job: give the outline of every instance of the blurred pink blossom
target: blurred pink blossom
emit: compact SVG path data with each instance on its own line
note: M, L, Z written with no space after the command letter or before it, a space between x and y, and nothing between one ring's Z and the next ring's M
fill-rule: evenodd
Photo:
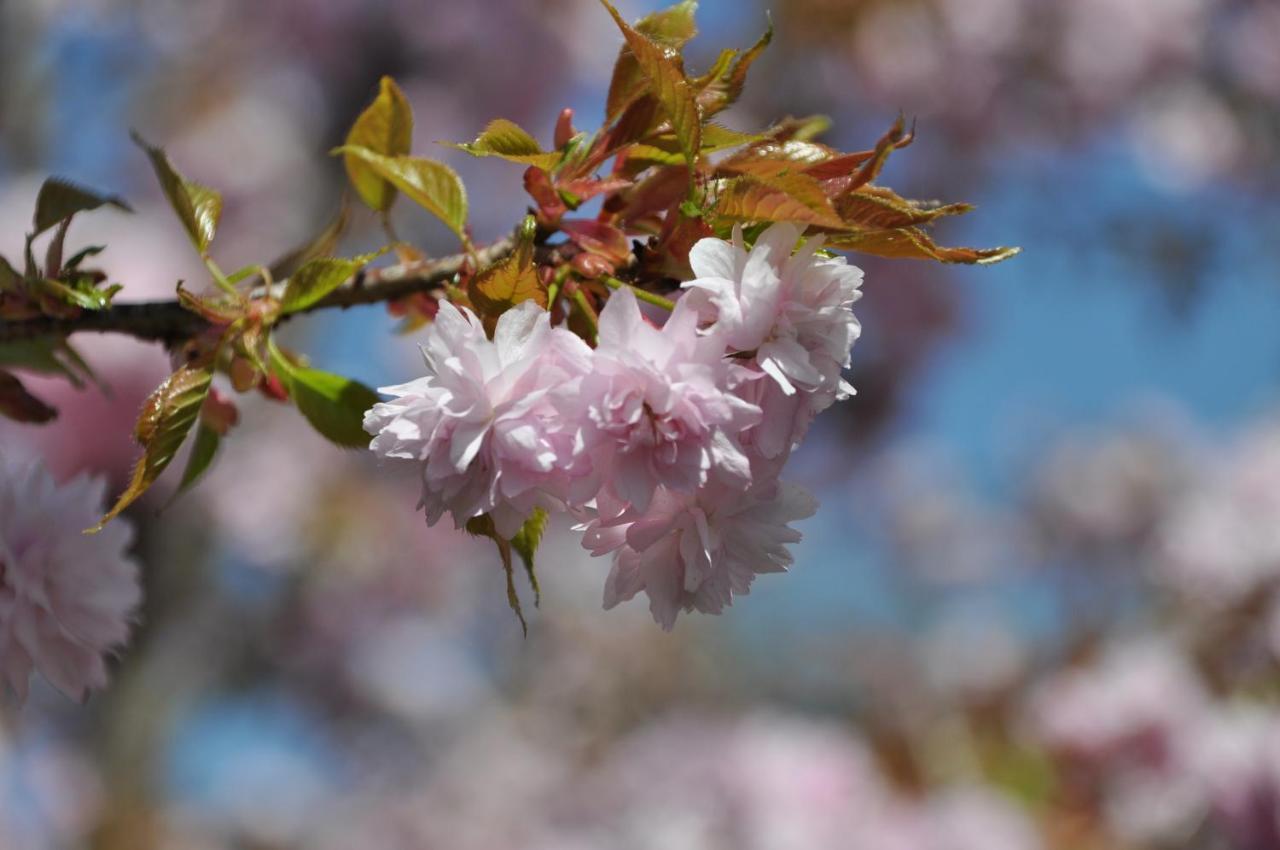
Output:
M27 696L30 675L35 670L70 698L82 700L89 690L107 685L105 655L123 645L129 634L130 620L141 598L136 564L125 554L132 537L132 527L122 518L110 523L97 536L86 536L82 531L97 522L104 509L105 480L79 477L59 486L39 461L0 457L0 674L21 700Z

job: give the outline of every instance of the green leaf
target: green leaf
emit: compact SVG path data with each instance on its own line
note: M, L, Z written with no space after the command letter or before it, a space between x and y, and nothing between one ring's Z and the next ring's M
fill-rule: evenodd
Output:
M490 538L498 548L505 576L508 605L517 617L521 626L523 635L527 637L528 629L518 594L515 585L511 543L498 534L491 518L487 513L467 520L464 528L473 536Z
M37 198L34 219L35 234L37 235L80 212L90 211L105 205L110 205L127 212L133 212L128 204L118 196L101 194L58 178L49 178L42 185Z
M144 449L143 457L136 463L130 484L99 523L86 533L96 533L142 495L154 482L173 459L198 416L211 385L212 373L208 368L185 364L162 383L145 402L135 428L135 437Z
M404 95L391 77L385 76L381 79L379 94L357 119L346 137L345 146L364 148L385 156L395 157L407 155L411 147L413 124L412 109ZM360 157L350 154L343 157L350 182L363 201L375 211L385 212L391 208L396 194L393 183Z
M720 217L732 221L756 221L789 222L827 227L842 228L843 223L817 181L799 172L786 172L769 176L741 177L730 180L717 199L715 211Z
M135 132L132 138L147 154L166 197L194 245L202 256L207 254L208 248L215 235L222 211L222 198L218 192L182 177L172 166L163 150L150 145Z
M204 424L200 424L197 428L192 448L180 483L174 498L190 489L209 468L220 444L221 439L216 431Z
M986 249L939 247L926 232L916 227L905 227L900 229L861 231L830 235L826 242L827 247L860 252L889 258L926 259L949 263L986 265L997 263L1020 253L1020 247L1002 247Z
M93 279L86 276L69 283L47 279L40 279L38 286L65 303L89 310L103 310L110 306L111 299L122 287L118 284L102 288L97 287Z
M537 508L511 541L511 546L520 556L524 565L528 579L535 595L535 607L540 606L540 589L535 567L535 556L549 520L549 513L541 508Z
M300 267L308 261L319 257L331 255L335 249L341 236L346 229L350 215L350 207L345 194L338 212L322 231L307 242L294 248L271 263L269 270L273 280L282 280L288 278Z
M685 0L675 5L653 13L637 22L634 29L661 45L669 55L677 55L684 44L697 34L695 18L697 4L696 0ZM619 53L611 80L606 103L606 122L613 121L646 87L646 77L629 47L624 47Z
M489 123L485 129L472 143L443 143L478 157L496 156L506 160L533 166L550 171L559 163L562 155L558 152L544 152L534 137L518 125L506 119L495 119Z
M367 448L371 438L363 429L364 414L380 400L373 390L358 382L338 375L293 364L272 342L269 347L273 370L285 386L298 409L317 432L336 444L348 448Z
M366 164L376 173L387 180L411 199L438 217L464 240L468 206L465 188L455 171L442 163L424 158L404 156L386 156L364 147L344 146L333 151L358 159Z
M527 300L532 300L545 309L548 305L548 295L546 287L538 275L533 260L533 240L536 224L532 216L527 216L519 231L515 248L505 257L477 274L472 280L468 288L468 297L481 315L490 320L495 319L509 309Z
M384 253L384 250L361 255L348 259L327 257L310 260L289 278L281 302L281 311L286 314L303 310L315 304L354 276L359 270Z
M694 92L683 72L664 47L630 26L608 0L601 0L623 34L630 50L651 91L667 116L688 163L697 163L701 150L702 117Z

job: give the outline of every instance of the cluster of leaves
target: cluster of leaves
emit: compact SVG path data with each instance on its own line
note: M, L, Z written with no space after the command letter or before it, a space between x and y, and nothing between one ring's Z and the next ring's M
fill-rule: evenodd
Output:
M95 193L61 180L51 179L44 183L37 197L32 230L26 238L21 272L7 259L0 255L0 321L18 321L36 318L74 319L86 311L98 311L107 308L121 285L106 285L107 276L102 270L85 267L84 262L102 252L103 246L90 246L65 257L67 231L75 215L109 205L128 212L131 208L120 198ZM43 338L0 344L0 415L20 422L44 423L55 419L58 411L30 393L11 369L59 375L80 387L93 378L88 365L63 337ZM41 265L37 262L35 248L37 239L51 232Z
M610 81L603 125L591 133L575 129L571 110L561 112L549 150L511 120L495 119L473 141L451 146L478 157L494 157L524 165L523 185L532 200L530 213L505 242L479 251L469 235L467 192L457 173L443 162L411 154L414 117L408 99L388 77L338 149L355 195L382 220L401 266L423 265L423 254L396 239L388 214L401 194L434 215L457 235L465 256L449 279L394 298L389 305L410 330L431 319L440 296L473 309L490 330L504 311L532 299L592 343L598 311L611 290L627 285L648 301L669 307L664 295L690 276L689 250L702 237L727 235L742 224L748 242L772 222L796 222L825 235L828 248L950 263L991 263L1010 257L1017 249L942 248L927 230L937 219L969 211L969 205L914 202L875 182L888 158L914 139L901 119L869 150L843 153L816 140L830 123L820 116L783 120L758 132L732 131L715 119L741 96L750 70L772 39L771 27L747 50L725 49L705 73L690 75L681 50L695 36L695 1L686 0L630 25L607 0L600 0L624 38ZM199 335L175 341L177 369L148 399L134 432L144 451L129 486L102 522L109 521L150 487L194 429L194 445L180 488L196 482L236 419L235 406L213 388L214 373L225 373L235 390L291 401L317 430L341 446L365 446L360 416L377 398L366 386L309 368L298 355L280 349L271 332L288 315L317 308L382 252L351 258L330 257L347 219L346 210L316 239L273 264L224 274L209 253L223 207L219 193L179 175L163 151L140 140L169 202L211 275L211 293L196 294L178 286L179 303L206 322ZM51 181L42 192L33 236L57 227L44 271L34 266L28 241L26 274L0 263L0 309L5 317L105 309L115 288L101 288L102 274L78 268L94 248L61 263L62 241L72 214L119 200ZM536 588L533 555L545 517L538 517L513 541L499 539L483 516L467 526L474 533L495 538L506 568L513 607L512 550L521 555ZM62 337L38 350L24 344L20 355L77 378L83 366ZM31 420L47 418L7 372L0 372L0 411ZM591 199L601 200L596 215L579 214Z

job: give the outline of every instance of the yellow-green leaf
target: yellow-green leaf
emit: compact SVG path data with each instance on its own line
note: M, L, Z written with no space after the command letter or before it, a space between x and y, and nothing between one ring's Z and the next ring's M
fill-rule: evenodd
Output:
M412 109L404 95L391 77L385 76L381 79L379 94L355 121L345 140L345 146L364 148L385 156L407 156L411 147L413 124ZM384 212L390 209L395 199L394 184L358 156L348 155L343 158L350 182L363 201L375 211Z
M548 290L539 277L533 261L533 237L536 227L533 217L529 216L525 220L517 237L517 243L514 250L503 258L482 271L473 278L468 289L468 297L481 315L489 320L495 319L509 309L527 300L532 300L545 309L548 305Z
M286 314L303 310L315 304L354 276L360 269L383 254L385 250L364 254L350 259L326 257L312 259L296 271L288 280L281 302L281 311Z
M34 219L34 233L37 235L80 212L90 211L105 205L110 205L127 212L133 212L128 204L117 196L102 194L57 178L50 178L43 183L37 197Z
M680 67L664 47L630 26L608 0L601 0L623 34L629 48L651 91L658 101L669 120L688 162L694 165L698 160L701 149L702 117L694 92Z
M376 173L387 180L412 200L438 217L465 241L465 231L468 209L466 190L459 176L445 164L425 158L404 156L386 156L365 147L344 146L334 151L349 157L354 157L365 163Z
M222 198L218 192L181 176L173 167L162 149L150 145L135 132L133 139L147 154L166 197L197 250L204 256L215 235L222 211Z
M495 119L489 123L485 129L472 143L444 143L450 146L464 151L478 157L496 156L509 161L535 166L544 170L552 170L559 162L562 155L558 152L544 152L534 137L518 125L506 119Z
M535 556L549 519L548 511L537 507L511 542L511 546L520 556L524 565L528 579L535 595L535 608L540 604L540 588L535 567Z
M160 385L145 402L135 428L135 437L143 447L144 453L135 466L130 483L101 521L86 532L96 533L142 495L154 482L173 459L199 415L202 404L210 389L212 374L208 368L187 365L180 368Z

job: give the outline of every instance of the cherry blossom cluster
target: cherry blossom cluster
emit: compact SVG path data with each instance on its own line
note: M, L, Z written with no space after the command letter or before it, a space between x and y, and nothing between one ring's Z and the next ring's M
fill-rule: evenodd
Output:
M499 535L512 539L536 509L568 512L580 520L584 546L595 555L614 554L604 593L606 609L645 591L656 622L670 630L680 610L718 613L749 588L756 574L783 571L793 561L786 547L801 537L789 524L812 514L817 505L806 492L778 480L780 471L817 413L853 392L841 376L861 327L850 309L860 295L861 271L841 258L823 255L821 237L802 241L800 228L775 223L747 247L739 228L730 241L706 237L689 255L693 273L664 322L645 315L633 291L622 287L602 307L594 348L564 326L554 326L548 312L529 300L501 315L491 338L468 308L443 303L422 344L427 374L406 384L381 388L392 399L373 406L364 419L375 454L421 464L422 507L432 525L448 513L458 527L487 514Z

